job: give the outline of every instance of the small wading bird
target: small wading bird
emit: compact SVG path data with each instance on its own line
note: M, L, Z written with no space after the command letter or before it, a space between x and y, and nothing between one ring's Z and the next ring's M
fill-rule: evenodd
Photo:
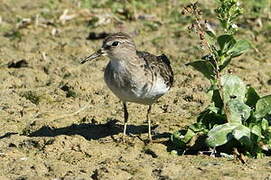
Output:
M124 125L123 134L126 135L126 131L128 119L127 102L132 102L147 105L149 106L146 117L148 122L148 133L149 141L152 141L151 132L151 122L149 118L149 113L150 113L152 104L156 102L158 98L165 94L173 86L173 72L168 58L163 54L158 57L147 52L137 51L134 42L128 34L120 32L107 36L104 40L102 46L98 51L82 60L81 59L81 64L99 57L102 56L108 56L110 60L106 67L104 74L104 79L107 85L110 89L123 103L124 115Z

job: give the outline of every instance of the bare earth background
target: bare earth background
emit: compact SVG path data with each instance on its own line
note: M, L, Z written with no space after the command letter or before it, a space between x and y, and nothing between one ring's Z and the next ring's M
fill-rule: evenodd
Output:
M170 153L170 147L167 138L169 134L182 128L196 120L196 115L207 106L209 97L205 94L209 83L198 73L183 64L200 57L202 53L196 36L187 32L190 19L181 15L181 8L190 1L183 3L176 1L132 1L123 6L124 1L105 1L71 0L1 0L0 5L0 160L0 179L113 179L175 179L271 179L271 157L260 159L247 159L247 164L243 165L239 161L222 158L214 158L202 155L190 155L180 156ZM102 40L86 40L90 32L100 33L104 32L108 33L122 31L132 34L139 50L146 50L157 55L163 53L170 57L175 75L175 84L171 91L160 99L153 109L151 116L156 136L160 143L146 144L140 139L147 139L147 125L145 121L146 106L129 104L130 117L128 131L137 136L128 138L127 144L118 142L122 129L123 110L119 100L109 91L103 80L103 71L108 60L104 58L94 62L81 65L79 60L100 48ZM230 70L241 77L247 84L251 84L262 95L271 94L271 47L270 4L266 4L267 10L257 17L250 14L245 15L240 19L241 30L237 36L251 40L255 48L239 58L230 66ZM216 26L217 22L213 20L215 1L201 1L201 6L208 19ZM246 13L250 12L250 1L247 1Z

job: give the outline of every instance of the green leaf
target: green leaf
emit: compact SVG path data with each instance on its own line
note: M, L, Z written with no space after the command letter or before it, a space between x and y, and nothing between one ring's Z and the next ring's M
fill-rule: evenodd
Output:
M247 90L245 83L237 76L228 74L221 77L221 81L223 97L224 99L223 98L224 103L226 103L230 100L233 99L237 99L241 101L241 102L245 102L245 97Z
M263 118L261 124L261 126L264 131L268 129L269 125L269 123L267 119Z
M207 107L208 111L209 109L211 113L212 112L216 114L218 114L220 110L220 108L216 107L214 103L211 104Z
M222 35L217 38L217 42L222 52L222 54L227 53L229 50L230 49L236 44L236 40L234 39L232 35Z
M227 117L228 122L237 123L238 123L242 124L242 120L243 122L246 121L250 116L251 108L242 102L238 99L230 99L226 104L225 109L225 113Z
M202 123L198 122L196 123L195 123L189 126L189 130L190 128L193 132L198 133L196 132L201 132L208 131Z
M234 57L240 56L242 54L246 51L251 48L251 47L250 43L246 40L238 40L232 48L230 49L229 50L227 53L228 54L233 58Z
M207 28L207 30L205 31L207 35L214 39L216 39L216 35L213 29L208 25Z
M187 129L187 131L183 138L182 139L183 142L188 143L190 141L192 137L196 135L196 133L194 133L191 129Z
M224 55L222 59L221 57L221 61L219 66L219 70L220 72L231 62L232 58L229 56L225 57Z
M204 76L210 80L210 79L214 79L215 75L215 70L213 66L209 61L199 60L197 61L192 62L185 64L188 65L189 65L196 69L197 71L201 72Z
M210 30L207 30L205 31L208 36L206 36L206 41L207 39L208 43L212 45L215 44L216 40L216 36L214 31Z
M237 140L243 145L247 147L250 147L252 145L251 138L251 130L247 127L243 125L239 125L239 126L235 128L232 132L233 137Z
M171 139L172 143L179 147L185 147L185 143L181 141L181 135L182 137L181 132L177 131L175 132L171 135Z
M226 122L226 118L224 114L222 115L220 111L222 111L219 109L218 108L219 112L217 113L215 113L210 110L208 106L203 112L201 112L197 118L197 123L193 124L198 126L188 126L195 132L199 132L194 130L197 130L196 127L201 127L200 132L202 132L206 134L208 133L208 131L216 125L218 124L222 124Z
M271 95L267 95L269 96L265 96L261 98L257 101L256 106L255 117L258 119L262 118L271 113Z
M260 98L260 97L256 91L253 87L249 87L247 90L246 97L246 104L251 107L255 107L257 102Z
M261 138L262 136L261 129L258 125L254 125L251 129L251 133L252 133Z
M262 140L262 138L266 138L262 135L262 131L261 124L256 124L252 125L251 123L252 127L250 127L251 131L251 138L253 142L258 142Z
M175 144L180 147L184 147L186 143L188 143L192 138L192 137L196 135L196 133L194 133L191 129L187 129L186 133L185 131L180 132L178 131L173 133L171 137L171 141Z
M223 101L221 97L218 88L217 90L213 90L212 98L212 102L214 102L214 106L220 109L222 109L223 105Z
M233 123L224 123L226 124L219 125L213 128L209 131L208 136L206 140L207 145L211 147L215 147L220 146L227 143L228 142L233 138L232 132L233 130L234 129L240 125L241 124Z
M233 46L229 47L228 46L226 50L221 50L222 52L221 61L219 67L219 71L221 71L231 62L232 58L239 56L249 49L251 46L249 42L245 40L238 40Z

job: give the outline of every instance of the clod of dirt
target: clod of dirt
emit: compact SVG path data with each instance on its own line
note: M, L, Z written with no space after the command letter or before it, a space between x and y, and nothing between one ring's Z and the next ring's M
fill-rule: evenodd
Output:
M146 149L144 149L144 153L150 155L154 158L157 158L158 156L152 149L148 148Z
M40 148L40 144L39 144L38 140L31 139L27 139L19 143L19 147L21 148L25 148L29 149L32 148Z
M98 169L96 169L91 176L92 179L94 180L98 180L99 179L98 176Z
M104 167L101 167L101 168L94 170L92 176L91 174L91 178L94 180L98 180L103 178L102 177L104 173L108 173L108 169Z
M167 176L161 175L162 174L162 170L160 169L155 169L151 172L157 177L159 178L157 179L164 180L169 180L171 179Z
M104 32L98 33L94 32L90 32L87 38L85 39L90 40L98 40L103 39L109 35L109 33Z
M8 64L8 68L17 68L28 67L28 63L25 59L21 59L23 60L20 60L16 62L9 62Z
M32 20L29 18L24 18L22 19L16 24L17 28L21 28L20 29L28 27L30 24L31 26Z
M11 143L7 146L11 148L14 147L18 147L13 143Z
M76 97L76 92L71 89L73 88L66 84L62 86L61 85L60 89L66 92L66 96L67 98L72 97Z

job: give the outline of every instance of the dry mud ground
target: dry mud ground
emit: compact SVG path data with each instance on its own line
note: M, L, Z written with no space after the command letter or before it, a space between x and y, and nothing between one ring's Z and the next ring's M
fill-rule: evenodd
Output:
M60 1L26 0L1 0L0 7L0 152L0 179L183 179L271 179L271 157L260 159L248 159L245 166L237 160L231 160L224 158L214 158L202 155L191 155L179 156L170 153L166 137L171 133L195 121L196 115L206 107L209 102L205 92L209 84L201 75L190 68L184 66L185 63L199 57L201 53L196 36L189 34L186 30L187 24L181 22L171 23L165 17L169 11L183 6L173 1L160 5L155 5L144 12L139 10L134 14L146 16L147 20L136 18L136 20L123 20L108 14L111 8L87 9L80 3L87 1L65 0ZM111 32L124 31L130 33L134 38L139 49L148 51L155 54L164 53L170 57L175 75L175 84L171 91L163 97L159 101L153 108L151 115L155 129L156 136L160 143L146 144L140 139L147 139L147 126L145 119L146 107L134 104L129 104L130 122L128 129L136 137L128 137L127 143L118 142L122 129L122 107L119 101L108 89L103 81L103 70L108 60L104 59L83 65L79 64L80 58L88 55L97 49L101 44L101 40L86 40L90 31L97 32ZM252 41L256 49L252 50L234 61L230 69L247 83L253 85L262 95L271 94L270 26L259 26L256 21L243 21L247 22L239 35ZM94 16L98 16L101 20L100 25L93 26ZM208 1L204 1L205 9L209 6ZM153 19L148 20L148 14L154 15ZM67 14L63 13L65 9L69 10ZM22 60L20 64L11 64Z

